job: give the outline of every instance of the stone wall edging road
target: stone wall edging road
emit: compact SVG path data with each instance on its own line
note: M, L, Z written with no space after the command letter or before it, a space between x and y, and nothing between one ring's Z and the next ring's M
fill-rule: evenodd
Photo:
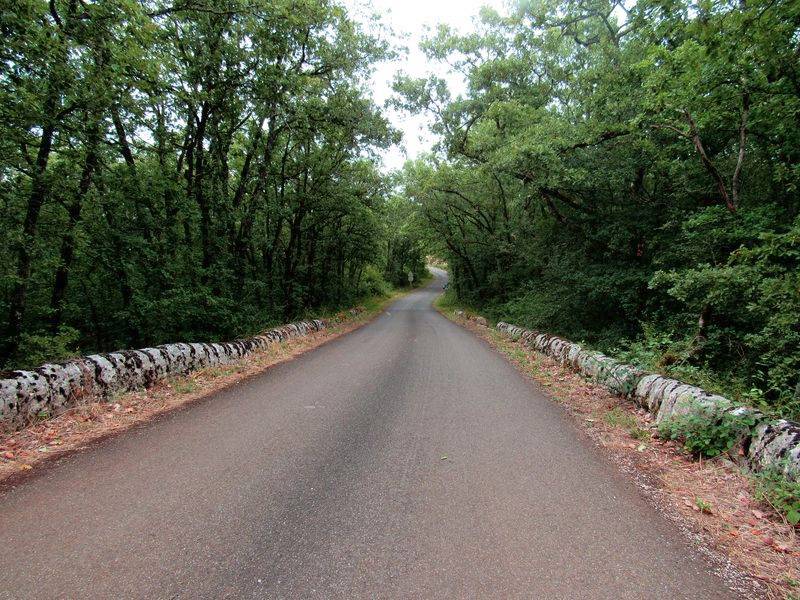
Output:
M104 398L116 393L145 388L160 380L177 375L184 375L202 368L231 363L273 344L308 335L325 329L328 324L325 320L316 319L296 322L277 327L255 336L224 343L173 343L147 348L91 355L58 363L47 363L33 370L17 370L3 373L0 377L0 423L17 429L41 417L52 417L91 398ZM360 309L351 309L351 314L355 314Z
M729 411L735 414L750 414L756 417L756 422L744 444L747 462L750 467L757 470L771 464L780 464L797 477L800 472L800 423L784 420L771 420L753 408L736 406L727 398L707 392L701 388L658 374L644 371L632 365L623 363L596 351L585 350L579 345L559 337L526 329L506 322L500 322L496 326L497 330L533 350L543 354L601 384L617 395L628 397L655 416L657 424L674 416L688 414L692 412Z

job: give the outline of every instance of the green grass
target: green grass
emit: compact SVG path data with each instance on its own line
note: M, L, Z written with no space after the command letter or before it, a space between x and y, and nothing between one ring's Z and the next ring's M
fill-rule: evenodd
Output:
M177 393L182 394L186 394L194 392L198 389L198 384L193 380L183 377L175 378L170 381L170 385Z
M453 290L451 289L446 289L434 302L434 306L439 309L452 312L462 308Z
M635 416L621 407L615 407L603 414L603 421L607 424L613 427L626 430L633 438L641 441L645 441L651 439L651 433L646 429L640 427Z
M215 378L228 376L238 372L242 369L238 367L223 367L219 366L217 367L213 367L204 371L206 375L211 378Z
M443 312L452 316L455 312L459 310L463 311L465 316L470 317L486 317L491 326L495 323L483 314L482 314L472 307L463 304L463 302L456 298L455 292L451 289L446 289L434 302L434 307Z
M609 425L613 427L625 429L631 429L638 426L638 422L634 416L620 407L615 407L603 414L603 420Z

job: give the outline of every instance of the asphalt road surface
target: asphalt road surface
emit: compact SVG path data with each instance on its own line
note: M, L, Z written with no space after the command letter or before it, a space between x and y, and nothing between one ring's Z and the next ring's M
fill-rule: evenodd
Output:
M660 517L573 424L556 403L546 398L483 342L435 312L430 304L441 289L441 281L401 299L370 325L196 404L59 461L0 496L0 598L728 598L733 596L670 524Z

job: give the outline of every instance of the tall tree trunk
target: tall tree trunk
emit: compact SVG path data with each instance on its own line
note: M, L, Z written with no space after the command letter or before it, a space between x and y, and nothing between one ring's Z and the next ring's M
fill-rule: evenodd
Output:
M69 275L75 252L75 231L80 219L84 199L90 188L98 165L98 147L100 132L99 117L95 116L88 133L86 155L80 181L76 195L68 208L68 222L67 229L62 238L59 263L55 277L51 299L51 328L55 333L60 325L63 317L63 304L69 281Z
M204 194L205 156L204 143L205 133L210 111L209 104L205 102L202 108L195 141L194 158L194 197L201 214L200 232L201 234L202 264L204 271L210 267L212 262L212 254L210 245L211 229L211 216L210 207ZM209 275L205 274L204 279Z
M27 295L31 271L32 253L35 240L40 212L49 191L46 179L46 173L56 129L55 121L49 121L43 128L33 174L31 191L29 196L21 238L16 249L17 266L16 271L16 281L11 294L4 347L2 349L2 362L15 354L18 348L27 304ZM57 108L57 98L55 91L50 89L45 105L45 113L50 119Z
M301 239L301 231L300 227L303 216L302 207L295 216L290 227L290 235L285 254L283 286L284 290L284 318L289 319L294 316L294 290L295 286L296 256L299 252L295 250L300 247Z
M126 268L124 258L129 251L119 230L113 210L108 206L103 212L106 218L107 226L113 241L114 256L112 260L112 270L118 282L123 310L127 314L123 328L128 339L126 345L130 347L138 347L141 336L136 324L131 320L129 312L132 303L134 292L130 277Z

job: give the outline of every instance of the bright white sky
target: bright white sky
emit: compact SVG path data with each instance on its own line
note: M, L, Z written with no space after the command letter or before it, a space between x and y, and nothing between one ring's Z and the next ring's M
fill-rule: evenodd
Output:
M397 61L378 65L371 84L375 102L380 106L392 95L391 84L396 72L401 70L412 76L424 76L430 73L445 77L455 94L464 89L461 77L449 73L444 65L429 62L419 48L419 41L440 24L446 24L461 31L472 30L473 21L482 6L490 6L500 10L505 3L501 0L342 0L353 18L365 23L369 14L377 13L381 15L383 23L395 32L394 46L407 46L408 52ZM428 129L428 119L422 115L407 115L387 110L387 115L395 127L403 132L403 140L400 146L383 153L384 171L399 169L405 161L429 150L435 141Z

